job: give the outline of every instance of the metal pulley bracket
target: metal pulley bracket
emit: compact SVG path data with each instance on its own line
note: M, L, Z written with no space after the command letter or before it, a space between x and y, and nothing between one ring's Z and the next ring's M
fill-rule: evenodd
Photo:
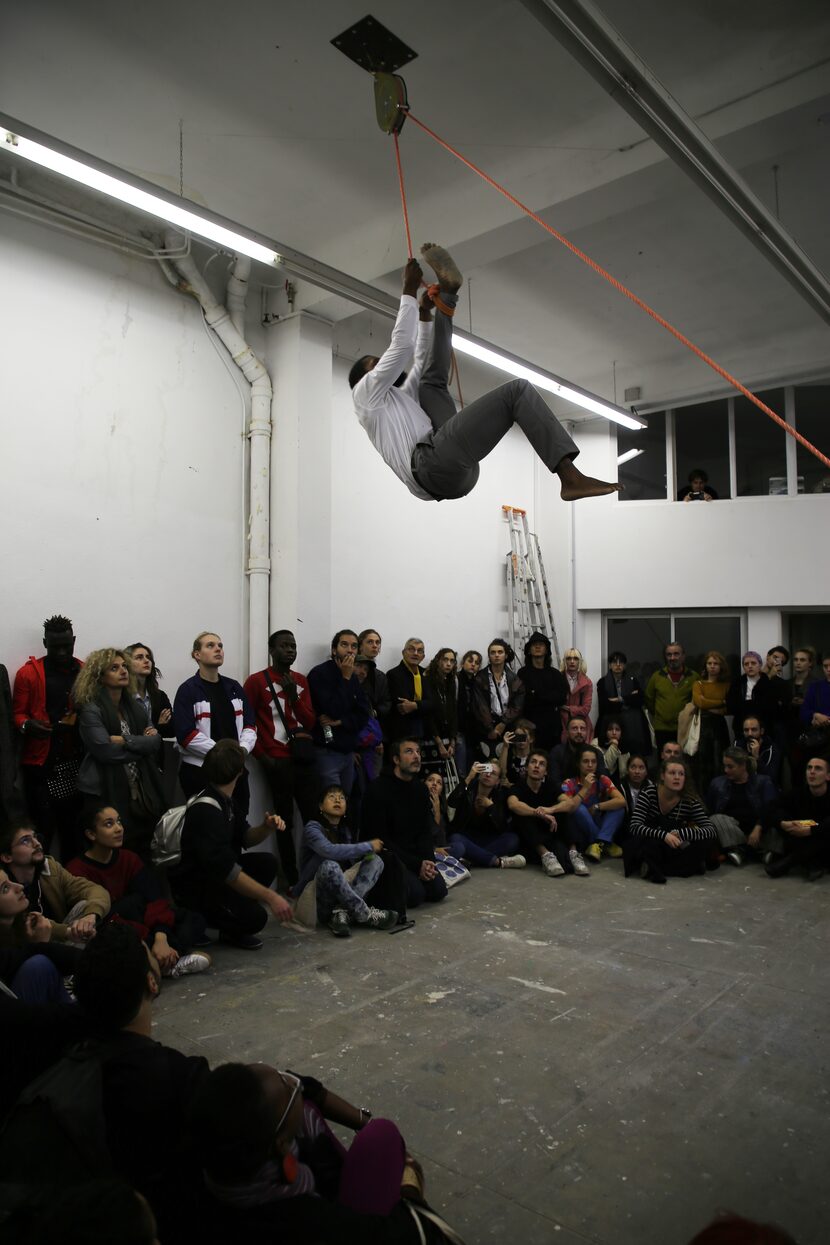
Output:
M406 118L408 105L406 85L402 77L391 73L377 72L374 75L374 90L376 115L379 126L387 134L400 134Z

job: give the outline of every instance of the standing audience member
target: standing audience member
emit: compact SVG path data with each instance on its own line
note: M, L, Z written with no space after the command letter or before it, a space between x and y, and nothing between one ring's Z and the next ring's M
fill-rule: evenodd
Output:
M817 657L815 648L808 646L795 650L792 658L793 674L789 690L789 696L785 718L786 749L788 758L792 758L793 750L802 731L801 712L807 692L811 684L820 680L815 668Z
M391 748L392 770L382 773L378 779L369 785L363 807L363 830L366 838L380 839L398 858L405 869L406 907L416 907L425 902L437 902L446 898L447 888L435 865L430 800L426 787L418 779L421 769L420 740L403 738L393 741Z
M270 667L249 676L243 688L255 715L257 741L253 751L268 779L275 812L286 824L287 832L277 836L277 844L283 871L290 885L295 884L298 875L293 833L295 799L303 822L313 819L317 808L316 791L315 755L312 733L316 720L306 677L291 669L297 655L296 640L291 630L281 629L271 635L268 642Z
M774 687L767 675L761 670L762 662L760 654L754 651L748 651L742 658L743 675L731 685L727 700L727 711L733 715L733 733L738 737L742 732L743 719L751 713L767 723L778 719L783 711L782 701L783 689Z
M707 653L704 660L704 672L701 678L694 682L692 690L692 701L700 713L700 732L699 743L693 765L701 790L706 791L711 781L721 773L723 752L729 743L729 734L725 719L727 712L727 698L730 686L728 665L723 653L713 650Z
M55 614L43 623L44 657L31 656L15 675L12 706L14 726L22 737L21 771L28 812L41 829L48 849L54 835L59 832L69 837L74 830L81 802L76 790L80 753L72 691L81 663L74 655L75 638L71 619Z
M451 648L441 648L430 663L427 672L431 710L427 725L427 737L433 740L442 761L454 758L458 731L458 719L456 677L457 653Z
M390 930L398 921L398 912L378 909L366 903L365 898L379 880L384 868L380 855L384 845L380 838L355 842L345 822L347 800L342 788L333 785L324 792L320 802L318 818L309 821L304 827L300 864L300 877L294 894L298 902L308 886L313 884L316 920L320 924L328 927L335 937L349 937L353 924L373 929ZM343 870L356 865L356 874L349 880Z
M720 846L731 864L740 867L746 857L760 857L762 835L767 812L777 797L776 788L769 778L752 772L752 762L747 753L737 747L728 747L722 755L723 774L713 779L707 791L707 804Z
M458 732L456 752L457 773L466 773L477 752L481 733L481 727L477 712L476 677L480 671L482 663L482 655L475 650L468 650L464 655L457 673L457 702Z
M785 669L790 660L790 653L784 646L778 645L768 650L763 670L770 680L774 695L775 717L765 723L769 734L782 752L786 746L786 727L791 695L791 681L785 677Z
M366 782L375 780L382 770L384 750L384 734L382 725L370 700L370 716L366 725L359 735L358 750L356 754L357 768L356 778L359 782L360 798L365 788ZM354 670L361 687L365 689L371 663L368 659L358 655L355 660Z
M562 791L568 801L563 803L563 810L569 813L572 823L584 831L589 841L584 853L595 862L599 861L603 853L612 857L620 857L623 851L614 841L614 836L621 827L625 814L625 800L608 776L597 774L597 757L594 747L587 745L580 748L578 754L578 775L563 782Z
M510 787L523 779L530 752L536 741L533 722L522 718L516 720L512 729L505 733L499 754L498 765L502 786Z
M269 912L281 922L292 917L291 905L270 887L277 873L277 862L269 852L242 852L246 848L254 847L273 833L285 831L285 824L279 817L268 813L260 826L251 828L233 799L234 789L245 769L246 751L234 740L222 739L208 752L202 770L205 798L191 804L186 813L181 834L181 860L167 871L175 902L203 916L207 927L218 929L220 940L242 949L253 950L261 948L262 942L257 936L267 922Z
M588 737L592 736L593 724L590 716L593 697L593 682L588 678L586 664L579 649L572 648L566 651L560 669L564 673L568 686L568 693L564 704L560 712L562 724L560 738L564 743L569 722L577 718L584 720L586 724Z
M477 673L475 682L476 710L482 747L487 756L495 755L506 731L522 710L523 692L520 681L510 668L515 660L515 654L511 646L503 638L495 638L488 647L488 665Z
M685 502L702 501L707 502L717 499L718 495L714 488L709 485L707 472L701 468L694 468L689 474L687 484L678 492L678 500Z
M533 750L530 755L525 777L508 795L508 807L523 848L530 860L540 864L547 876L554 877L569 873L584 877L590 874L582 854L589 841L587 833L572 823L570 818L564 811L568 804L547 777L548 757L544 751Z
M124 828L117 810L102 803L97 809L91 809L85 825L87 848L84 854L68 862L67 871L104 889L110 897L111 905L108 919L130 924L149 947L159 964L162 975L175 978L205 971L210 967L211 958L202 952L190 952L193 945L205 945L205 922L194 913L175 907L164 897L157 877L134 853L123 847Z
M652 719L658 752L667 741L677 741L677 724L680 711L691 701L693 687L699 676L696 671L686 667L684 650L679 643L671 642L664 647L665 666L654 672L648 682L645 694L645 703Z
M219 673L225 657L223 642L215 632L203 631L194 640L191 655L198 665L198 672L179 686L174 701L174 726L178 749L182 758L178 779L187 798L197 794L206 784L201 771L206 757L220 740L228 739L239 743L246 755L252 753L257 741L254 712L240 683ZM250 796L247 772L243 771L235 785L234 801L243 817L247 817Z
M636 752L645 757L649 756L652 750L651 738L647 721L643 709L644 698L642 686L636 677L627 673L627 658L624 652L615 649L608 657L609 670L597 683L598 708L600 719L612 716L621 722L623 737L622 746L625 751Z
M823 757L810 757L805 768L805 784L781 795L770 813L770 824L784 835L784 853L765 865L767 874L774 878L782 876L797 866L806 870L808 881L818 881L830 866L830 761Z
M547 752L560 741L562 728L561 710L569 695L569 686L565 675L552 664L552 649L550 640L541 632L535 631L524 646L525 665L519 670L518 677L524 690L523 715L534 724L535 741L538 747Z
M688 877L705 873L707 866L707 858L715 844L715 832L707 813L698 800L686 793L686 770L681 760L663 760L660 765L659 776L656 786L641 792L630 821L629 832L624 845L625 873L627 877L635 874L652 883L664 883L669 876Z
M359 748L360 736L370 718L369 702L354 671L358 642L357 634L351 629L341 629L332 638L330 659L312 668L308 676L308 684L317 720L313 735L317 751L317 778L321 786L340 785L348 797L351 792L355 775L355 754Z
M173 737L172 719L173 713L171 704L165 692L159 688L158 684L163 675L156 665L153 652L147 644L135 643L127 646L124 650L129 659L135 686L136 697L143 707L149 723L157 730L162 737Z
M416 637L410 637L403 646L401 662L386 674L388 692L392 705L389 723L389 738L393 740L404 737L423 739L429 735L429 727L433 714L432 694L426 671L421 664L424 660L425 650L423 641Z
M807 690L801 712L801 723L808 740L807 748L820 755L826 755L830 746L830 655L822 660L824 678L811 684ZM804 748L804 742L800 742L800 747Z
M565 742L557 745L551 752L549 759L549 777L557 791L561 791L563 781L578 774L578 757L582 747L588 743L588 725L583 718L575 718L567 725ZM597 747L598 773L602 774L606 773L605 761L601 751Z
M517 853L519 837L509 829L509 814L507 806L507 792L501 787L498 766L493 762L476 762L448 798L448 805L455 810L449 841L450 853L459 859L464 858L475 866L507 869L525 867L526 859Z
M373 712L381 724L382 730L386 732L388 719L392 705L385 674L377 667L382 645L382 638L375 629L365 629L358 635L358 657L364 659L367 671L364 689Z
M76 679L73 695L79 712L79 728L85 751L78 775L78 789L85 797L85 808L103 802L122 811L127 844L142 857L149 858L150 841L157 820L167 806L158 761L161 748L161 735L149 722L143 707L137 698L129 659L122 650L107 648L91 652Z
M743 734L736 735L735 746L746 752L753 763L755 773L769 777L777 788L780 784L780 777L782 754L775 742L768 736L761 721L757 716L749 715L743 719Z
M73 876L52 857L45 854L35 831L30 823L9 827L0 833L0 861L10 881L22 885L27 900L28 910L34 919L27 928L28 936L34 941L71 941L83 943L94 937L98 926L110 910L110 898L105 888L83 878Z

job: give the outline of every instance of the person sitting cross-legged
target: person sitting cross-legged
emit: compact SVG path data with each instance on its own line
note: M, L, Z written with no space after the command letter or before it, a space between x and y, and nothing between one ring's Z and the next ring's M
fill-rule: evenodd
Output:
M354 842L345 823L346 795L340 786L332 785L324 790L320 803L319 819L308 821L303 830L299 880L294 890L294 898L301 902L307 888L313 888L317 922L328 927L336 937L349 937L352 924L385 931L398 923L398 912L371 907L364 898L377 882L384 869L384 863L379 854L384 846L379 838ZM354 876L348 877L347 868Z
M112 902L108 919L132 925L142 940L147 942L156 958L163 975L175 978L206 971L212 962L203 951L192 951L193 946L205 944L205 924L203 918L185 909L175 907L164 897L157 877L136 854L123 847L124 829L118 810L104 802L89 811L84 832L88 842L87 851L67 864L68 873L97 884L106 890Z
M22 885L11 878L0 868L0 980L22 1003L70 1005L71 999L64 986L64 977L73 973L81 953L79 949L51 941L51 924L41 913L27 912L28 902Z
M686 877L704 873L707 867L707 858L716 841L715 831L706 811L697 799L686 793L687 772L682 760L661 760L657 785L641 791L631 817L629 831L623 849L626 877L637 875L653 883L665 883L667 876Z
M41 914L51 927L48 941L84 943L95 936L97 930L110 908L110 897L104 888L84 878L73 876L51 856L45 855L36 830L29 822L24 821L0 831L0 863L12 881L20 883L24 889L30 913Z
M722 761L723 774L713 779L709 787L706 800L720 845L730 863L739 867L746 858L760 858L762 847L762 834L767 811L776 799L777 791L770 778L754 773L752 760L742 749L733 746L724 750Z
M589 841L588 833L575 823L563 810L567 803L548 777L548 756L544 751L532 750L528 758L525 777L509 791L507 804L522 846L531 861L538 861L548 876L554 877L569 873L584 877L590 875L582 853Z
M526 864L526 858L518 853L519 838L509 827L506 789L500 786L500 772L496 762L476 762L448 798L449 807L455 809L448 843L450 854L480 867L507 868L523 868Z
M757 716L750 715L744 718L742 735L736 736L735 746L745 751L754 763L756 774L767 776L778 788L781 771L782 752L777 743L767 734L764 724Z
M830 763L825 757L811 757L805 766L805 784L781 795L770 812L769 823L783 835L783 852L765 866L769 877L780 877L795 867L806 869L808 881L818 881L830 866Z
M596 752L593 746L585 745L578 752L578 776L566 780L562 785L562 791L568 802L563 802L563 811L568 812L576 825L581 826L590 839L584 853L592 860L598 862L603 854L614 857L622 856L622 850L614 841L615 834L622 827L626 806L625 798L613 784L608 776L598 774Z

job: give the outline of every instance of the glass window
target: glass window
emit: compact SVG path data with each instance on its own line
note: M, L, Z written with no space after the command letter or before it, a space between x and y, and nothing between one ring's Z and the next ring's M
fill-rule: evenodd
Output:
M741 640L741 616L677 615L674 622L674 639L684 647L687 667L702 673L705 655L710 650L721 652L726 657L733 678L740 674Z
M675 440L678 495L687 487L693 470L702 470L708 478L708 484L719 498L730 497L728 401L723 399L676 409L675 414Z
M624 652L628 660L627 673L637 677L644 687L653 672L663 666L663 649L671 638L671 616L667 614L643 617L609 617L606 621L606 655L616 650ZM590 672L595 681L604 674L605 670L598 675L594 672Z
M830 383L825 385L799 386L795 388L795 425L798 431L826 455L830 456ZM807 493L830 492L830 471L810 452L798 443L797 454L798 491Z
M734 402L734 413L736 456L737 496L752 496L787 494L786 440L787 434L745 397L738 395ZM784 414L784 389L758 393L758 397L783 418Z
M648 428L634 431L617 426L617 459L635 451L641 451L618 465L618 478L624 489L619 495L621 500L666 499L666 421L664 411L648 414Z
M821 675L821 662L824 656L830 655L830 614L823 612L804 612L785 615L788 625L788 639L787 646L792 654L800 647L814 647L817 651L816 672ZM786 673L791 676L791 666Z

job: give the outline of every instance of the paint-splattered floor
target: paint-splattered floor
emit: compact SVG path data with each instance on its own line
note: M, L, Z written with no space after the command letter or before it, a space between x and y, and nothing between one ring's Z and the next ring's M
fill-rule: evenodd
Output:
M157 1038L215 1062L263 1060L314 1074L354 1102L395 1119L428 1173L428 1195L472 1245L517 1234L525 1245L558 1242L682 1245L721 1207L782 1223L802 1245L825 1245L830 1204L825 1168L830 1150L828 953L830 878L810 885L799 875L771 882L756 865L658 887L623 878L620 862L605 861L586 879L544 877L538 870L478 872L436 909L418 909L415 929L397 935L357 930L348 942L321 932L304 936L268 927L264 950L250 954L217 947L213 971L166 987L156 1014Z

